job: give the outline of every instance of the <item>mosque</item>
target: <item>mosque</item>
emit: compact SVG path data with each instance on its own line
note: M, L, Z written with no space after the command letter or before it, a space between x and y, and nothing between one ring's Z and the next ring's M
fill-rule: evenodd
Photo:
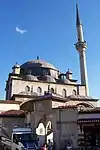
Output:
M3 118L8 117L12 117L16 119L16 115L18 118L22 117L23 122L26 126L30 126L32 128L36 128L37 133L42 137L44 134L45 140L54 137L54 141L58 150L59 150L61 145L63 145L69 141L73 146L75 148L79 148L84 150L87 149L91 149L91 146L96 148L99 147L100 149L100 110L97 106L99 99L95 99L89 96L88 79L86 61L86 54L87 44L85 40L84 41L83 28L80 18L79 13L78 5L76 5L76 18L77 40L75 47L79 54L80 66L81 83L79 84L76 79L73 79L73 75L72 71L68 69L67 72L63 73L57 68L53 65L40 59L39 57L35 60L28 61L21 65L15 64L12 68L12 72L8 76L6 83L6 99L4 102L0 102L1 109L0 117ZM63 142L63 144L60 143Z

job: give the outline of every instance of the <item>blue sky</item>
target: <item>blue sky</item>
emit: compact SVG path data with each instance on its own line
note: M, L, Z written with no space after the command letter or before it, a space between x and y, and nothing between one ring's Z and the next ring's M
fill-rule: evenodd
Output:
M0 98L3 99L5 98L5 83L7 79L9 71L10 73L13 65L17 62L21 64L29 60L35 59L39 55L41 60L45 60L53 64L63 72L65 72L69 67L73 73L73 77L80 81L80 75L79 60L78 53L74 47L77 39L76 37L75 10L75 0L2 0L0 3L0 52L1 50L0 57ZM100 18L99 13L100 15L100 0L83 0L78 0L79 8L84 30L84 37L88 44L88 47L86 55L87 59L88 77L89 81L90 95L94 97L99 97L100 95L100 53ZM15 30L16 26L26 29L28 32L22 35Z

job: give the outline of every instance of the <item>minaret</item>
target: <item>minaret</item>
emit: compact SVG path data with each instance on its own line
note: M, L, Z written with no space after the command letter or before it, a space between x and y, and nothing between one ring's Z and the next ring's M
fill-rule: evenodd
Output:
M84 41L83 30L81 22L79 15L78 5L76 3L76 22L77 34L77 38L78 40L76 44L75 45L76 48L79 53L80 65L81 80L81 84L86 86L86 95L88 96L89 95L88 82L87 74L86 59L86 53L85 55L86 52L87 44L85 40Z

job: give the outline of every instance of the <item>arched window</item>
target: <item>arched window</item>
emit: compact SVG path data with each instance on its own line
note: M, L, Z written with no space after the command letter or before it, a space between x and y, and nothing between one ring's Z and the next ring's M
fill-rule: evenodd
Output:
M44 124L40 122L38 125L38 127L36 129L36 134L39 135L44 135L45 133L45 131Z
M54 93L54 89L52 87L51 89L51 93Z
M65 97L67 96L66 90L64 88L62 91L62 96Z
M48 122L46 127L49 129L51 129L52 128L51 123L51 121Z
M73 90L73 91L72 95L76 95L77 94L76 90Z
M52 129L51 121L49 121L46 126L46 131L47 133L51 131Z
M40 94L42 93L42 91L41 87L38 87L37 89L37 93Z
M31 86L31 92L33 92L33 86Z
M28 86L25 87L25 92L30 92L30 87Z
M78 105L78 110L81 111L79 110L84 110L85 108L85 106L83 105Z
M85 108L94 108L94 106L92 104L88 103L84 103L86 102L82 103L78 103L76 106L78 107Z
M25 74L25 73L24 69L21 69L20 72L21 75Z

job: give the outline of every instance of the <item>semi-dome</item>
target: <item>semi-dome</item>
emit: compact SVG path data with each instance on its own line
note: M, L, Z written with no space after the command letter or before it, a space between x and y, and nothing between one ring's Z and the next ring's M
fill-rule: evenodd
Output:
M22 67L20 68L33 68L40 67L47 68L55 70L59 70L56 68L51 64L45 61L41 60L37 60L39 59L35 60L28 61L20 66Z
M56 81L53 77L49 75L45 75L43 78L44 81L51 82L56 82Z
M37 77L30 74L27 75L23 78L30 81L38 81Z

